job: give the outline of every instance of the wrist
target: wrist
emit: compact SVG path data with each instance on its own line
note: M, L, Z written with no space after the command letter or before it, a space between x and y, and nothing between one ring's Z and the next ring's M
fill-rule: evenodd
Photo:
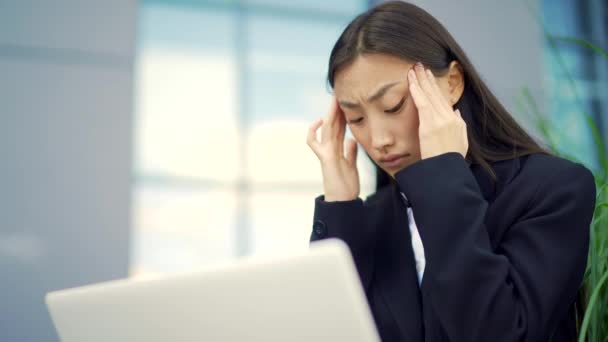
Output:
M350 197L333 197L325 195L324 197L324 201L327 202L346 202L353 201L357 199L357 197L352 198Z

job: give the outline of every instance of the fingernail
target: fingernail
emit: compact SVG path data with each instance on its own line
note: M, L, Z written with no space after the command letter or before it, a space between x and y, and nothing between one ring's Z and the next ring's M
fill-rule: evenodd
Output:
M416 62L416 67L419 68L423 68L423 66L421 62Z
M408 77L413 81L416 80L416 76L414 70L412 69L410 69L408 73Z

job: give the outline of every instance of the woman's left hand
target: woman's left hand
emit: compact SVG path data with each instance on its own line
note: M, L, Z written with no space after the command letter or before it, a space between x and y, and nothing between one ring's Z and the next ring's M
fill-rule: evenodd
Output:
M421 159L425 159L451 152L458 152L465 158L468 148L468 142L466 124L462 118L459 110L454 110L448 101L442 94L435 78L431 71L425 68L418 62L408 73L409 89L419 115L419 134Z

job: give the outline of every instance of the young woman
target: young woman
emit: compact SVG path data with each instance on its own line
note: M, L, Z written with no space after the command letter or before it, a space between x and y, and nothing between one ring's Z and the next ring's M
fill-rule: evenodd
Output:
M514 120L486 86L461 48L439 22L420 8L403 2L388 2L361 14L349 24L336 43L330 56L328 78L334 92L334 100L327 116L311 125L307 142L320 161L324 183L324 195L317 198L311 241L333 237L342 239L349 245L380 334L384 341L575 341L574 302L585 271L589 239L589 227L595 202L595 187L592 174L583 166L552 156L541 148ZM364 201L359 198L359 181L356 163L357 142L377 165L380 175L377 191ZM356 140L343 141L347 124ZM321 128L321 141L315 136Z

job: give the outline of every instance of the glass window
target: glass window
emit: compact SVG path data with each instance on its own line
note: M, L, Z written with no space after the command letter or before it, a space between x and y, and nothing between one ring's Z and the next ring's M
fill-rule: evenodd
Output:
M165 49L151 49L139 57L138 72L138 104L137 137L136 172L146 174L155 174L171 177L201 178L235 182L238 168L238 145L239 139L235 109L235 89L234 62L228 58L216 57L186 51L178 52Z
M605 98L608 63L597 54L577 44L557 39L555 49L547 40L544 51L545 83L549 107L550 119L556 131L557 147L563 152L580 160L592 169L598 167L597 147L585 116L594 120L606 146L606 137L608 133L608 121L602 119L600 115L608 106ZM590 2L571 0L556 2L546 0L542 2L542 16L547 35L558 38L563 37L579 38L602 45L602 32L593 28L594 22L601 21L601 13L606 11L607 6L601 2Z
M134 229L131 257L134 262L132 270L133 275L138 276L200 268L203 264L228 258L234 255L234 219L236 204L235 192L220 190L204 191L188 185L175 186L151 185L143 182L134 187L134 210L132 214Z
M343 1L339 2L250 0L239 3L222 1L176 1L146 0L141 6L136 77L136 124L133 208L132 275L139 276L197 268L209 263L253 253L270 253L308 247L315 197L323 193L319 162L305 143L307 128L312 121L325 115L331 96L325 80L328 58L333 44L349 19L366 7L362 1ZM362 183L362 197L373 191L374 178L372 165L361 149L358 162Z
M322 12L337 13L351 15L363 9L367 5L367 1L363 0L345 0L337 1L315 0L293 0L289 1L273 0L246 0L245 2L249 5L263 5L268 6L271 8L276 7L297 10L314 10Z

